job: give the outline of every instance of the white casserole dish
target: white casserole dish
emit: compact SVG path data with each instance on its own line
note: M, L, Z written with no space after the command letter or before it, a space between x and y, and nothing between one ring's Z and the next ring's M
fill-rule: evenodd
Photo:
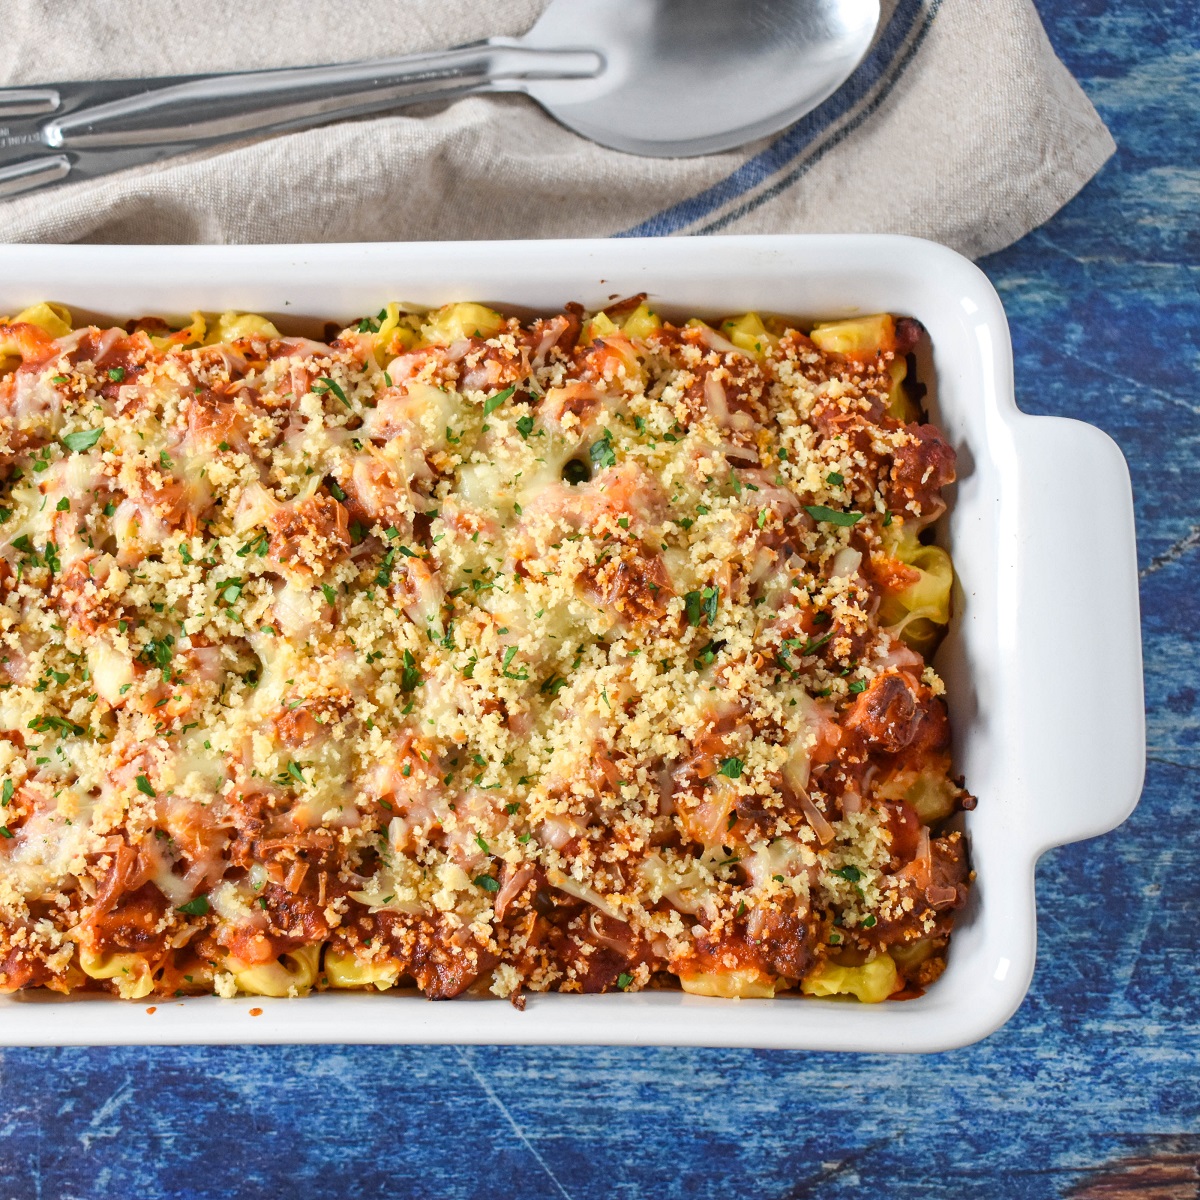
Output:
M119 317L239 308L281 317L350 320L392 298L430 306L469 298L505 306L554 311L572 299L597 309L613 298L644 291L667 313L716 316L754 308L817 320L883 310L918 317L931 334L935 376L930 413L959 451L959 478L942 538L952 551L958 579L955 618L936 661L947 682L957 765L980 804L966 821L978 881L953 937L946 974L919 1000L873 1006L795 997L737 1002L663 991L599 996L534 995L523 1013L494 998L432 1003L414 994L327 993L296 1000L194 998L153 1003L22 994L0 998L0 1044L358 1042L663 1044L884 1051L936 1051L973 1042L1000 1027L1020 1004L1032 976L1036 945L1034 866L1043 850L1110 831L1130 813L1141 790L1145 748L1134 524L1129 476L1120 451L1106 434L1078 421L1024 415L1015 406L1010 338L1000 300L982 273L967 260L933 243L891 236L769 236L678 239L232 247L0 246L0 313L47 298L81 313Z

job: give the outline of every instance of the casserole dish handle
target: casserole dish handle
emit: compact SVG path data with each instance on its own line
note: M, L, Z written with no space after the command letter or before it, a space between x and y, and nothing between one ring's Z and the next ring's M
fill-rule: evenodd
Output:
M1145 770L1145 728L1136 549L1132 493L1128 467L1115 441L1094 426L1064 418L1024 417L1014 429L1019 485L1014 574L1021 636L1013 647L1017 660L1016 749L1019 761L1039 764L1038 777L1021 780L1030 805L1028 829L1034 831L1036 852L1101 834L1115 828L1131 813L1140 794Z

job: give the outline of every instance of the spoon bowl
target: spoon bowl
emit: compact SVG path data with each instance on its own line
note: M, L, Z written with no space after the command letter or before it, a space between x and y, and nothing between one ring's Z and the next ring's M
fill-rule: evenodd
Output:
M646 156L687 157L728 150L785 128L828 98L845 82L866 55L880 20L879 0L670 0L632 3L627 0L555 0L519 44L537 49L590 48L604 56L604 70L589 79L525 81L520 87L563 124L595 142L621 151Z

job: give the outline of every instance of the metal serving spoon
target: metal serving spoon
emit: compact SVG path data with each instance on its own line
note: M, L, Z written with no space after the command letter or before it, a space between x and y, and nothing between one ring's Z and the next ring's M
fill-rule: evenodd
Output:
M521 38L499 38L442 52L328 66L172 78L68 83L0 90L0 196L9 196L68 179L86 179L212 144L483 92L525 92L564 125L605 146L643 156L686 157L726 150L785 128L840 88L864 57L881 17L877 0L555 0L531 30Z

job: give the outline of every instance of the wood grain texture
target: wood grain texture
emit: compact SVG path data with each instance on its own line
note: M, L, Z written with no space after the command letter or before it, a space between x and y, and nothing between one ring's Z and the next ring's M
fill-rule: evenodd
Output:
M1192 0L1042 0L1050 36L1113 130L1121 149L1099 177L1050 224L983 264L1001 292L1013 327L1020 404L1029 411L1076 416L1104 427L1122 444L1133 471L1139 525L1150 757L1143 803L1119 833L1048 854L1038 871L1041 948L1033 990L1013 1022L983 1045L920 1059L660 1049L221 1048L4 1051L0 1058L0 1196L67 1198L285 1196L361 1198L382 1196L685 1200L819 1197L1194 1198L1200 1157L1200 819L1200 501L1200 392L1196 389L1200 300L1200 7ZM1071 704L1071 680L1061 680L1062 704Z

